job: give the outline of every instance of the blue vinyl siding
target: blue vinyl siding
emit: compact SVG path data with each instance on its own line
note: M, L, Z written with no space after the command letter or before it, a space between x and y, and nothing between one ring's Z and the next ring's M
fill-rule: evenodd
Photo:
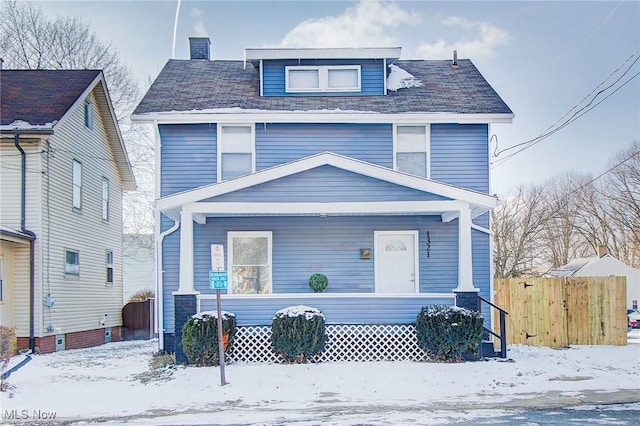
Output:
M202 124L158 125L161 139L161 196L165 196L216 182L217 168L217 150L216 123Z
M391 168L393 163L393 129L391 124L297 124L293 123L271 124L258 123L256 127L256 170L260 170L323 152L327 151L386 167Z
M263 61L262 77L263 79L263 96L357 96L384 95L384 79L386 78L383 60L377 60L269 60ZM321 92L299 93L286 93L285 86L285 66L297 66L300 65L307 65L311 66L326 65L361 65L361 92Z
M324 273L329 279L329 286L325 293L354 293L369 294L374 292L374 267L375 263L374 230L419 230L419 255L420 293L450 293L458 284L458 220L442 224L439 216L411 216L291 217L271 217L228 218L209 218L205 225L194 224L194 279L196 290L204 294L212 294L208 281L208 272L210 268L210 244L222 244L227 252L227 231L271 231L273 239L272 268L273 294L294 293L303 294L312 292L307 283L310 275L317 272ZM179 275L179 231L164 238L163 249L163 271L165 304L165 328L171 332L173 326L173 291L177 290ZM351 299L351 310L344 311L344 317L334 317L335 322L357 323L377 316L377 322L384 323L399 321L396 307L389 305L389 312L380 306L369 306L369 299ZM474 283L482 296L489 296L489 246L488 235L473 230ZM256 298L235 302L242 304L245 311L268 309L262 305L270 303L267 298ZM367 260L360 259L360 248L372 248L372 258ZM167 220L164 226L168 227L171 221Z
M214 202L231 202L235 201L256 202L353 202L378 201L448 200L447 198L394 184L326 165L299 173L207 200Z
M164 327L168 333L172 333L174 328L174 318L175 314L173 292L178 290L179 276L180 252L180 229L164 237L162 245L162 265L157 266L162 268L163 286L162 298L164 321ZM166 216L161 215L161 230L165 231L172 227L174 222Z
M352 298L315 297L311 293L308 298L289 299L285 298L270 298L261 300L259 304L244 300L222 298L222 306L224 310L236 313L237 324L241 326L258 325L271 325L273 316L277 311L288 306L301 304L318 308L322 310L327 324L413 324L422 306L435 304L448 305L453 305L454 299L438 297L406 298L381 297L377 296ZM201 311L216 310L216 300L204 299L201 303Z
M491 268L490 235L477 230L472 230L473 272L473 278L474 286L480 289L479 295L488 300L493 300L490 293L491 273ZM489 213L486 213L472 220L474 223L487 229L489 228Z
M488 193L489 189L488 125L484 124L431 124L431 179L482 192Z

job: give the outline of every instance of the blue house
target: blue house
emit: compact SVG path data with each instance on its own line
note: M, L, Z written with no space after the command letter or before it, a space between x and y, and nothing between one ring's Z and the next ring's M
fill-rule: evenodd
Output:
M212 267L212 247L222 245L230 283L222 298L223 309L235 313L247 348L268 354L268 331L274 312L289 305L307 305L321 308L334 333L358 330L373 342L414 322L422 305L443 304L476 307L478 295L490 300L492 255L490 245L489 212L498 202L489 190L489 124L511 122L514 114L469 60L399 60L401 48L289 49L246 49L243 61L212 60L209 38L190 38L191 60L169 60L133 114L135 121L154 124L156 130L158 283L160 348L184 357L180 345L182 324L194 312L215 309L214 290L210 289L208 275ZM330 283L323 293L313 293L307 282L313 273L325 273Z

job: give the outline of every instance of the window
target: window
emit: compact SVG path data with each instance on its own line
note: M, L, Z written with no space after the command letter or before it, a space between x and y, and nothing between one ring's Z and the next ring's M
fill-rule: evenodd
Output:
M428 127L423 125L410 126L396 126L394 149L395 148L394 168L399 171L423 177L428 177L428 160L429 134Z
M79 276L79 252L74 250L65 250L65 262L64 271L66 275Z
M348 66L297 66L285 67L286 92L315 92L328 91L332 92L347 91L361 91L360 76L362 67L354 65Z
M111 250L106 250L106 282L108 285L112 285L114 281L114 277L113 272L114 274L113 265L113 251Z
M82 206L82 165L78 160L73 160L72 169L72 205L74 209L81 210Z
M84 116L85 126L90 129L94 128L93 127L93 111L92 102L89 98L85 101L84 110Z
M221 181L230 179L249 174L255 171L254 160L254 130L252 126L243 126L221 125L218 133L219 137L218 150L219 154L218 163L218 180Z
M101 189L102 205L102 219L108 222L109 218L109 180L103 176L102 181Z
M271 270L272 236L272 232L229 232L228 237L230 280L230 292L236 294L267 294L271 293Z

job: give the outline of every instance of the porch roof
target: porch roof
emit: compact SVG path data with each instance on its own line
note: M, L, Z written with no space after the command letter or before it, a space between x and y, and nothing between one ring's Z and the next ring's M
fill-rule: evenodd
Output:
M330 152L325 152L233 179L200 187L161 198L156 201L156 208L174 220L180 220L180 211L187 211L203 218L208 216L273 215L370 215L393 214L426 214L443 215L443 220L451 220L456 216L445 216L449 212L457 212L462 204L468 204L475 216L483 213L497 205L497 198L486 194L412 175ZM312 203L304 202L216 202L215 197L248 188L326 165L401 186L444 197L447 201L393 201Z

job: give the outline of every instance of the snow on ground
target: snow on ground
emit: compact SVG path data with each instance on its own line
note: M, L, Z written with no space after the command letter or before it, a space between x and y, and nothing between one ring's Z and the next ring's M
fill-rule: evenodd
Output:
M509 360L493 360L452 364L404 362L332 363L294 365L270 364L235 364L226 366L227 386L220 387L220 370L216 367L182 367L158 370L151 375L149 364L156 349L157 341L140 341L111 343L94 348L34 356L31 361L9 377L12 395L3 392L0 407L4 421L11 423L7 416L13 409L18 414L25 412L31 421L38 412L55 413L56 419L122 422L141 424L181 424L185 423L248 424L271 422L305 424L356 424L366 418L382 419L380 424L415 422L422 409L421 424L440 424L454 412L459 420L472 415L470 410L499 411L512 408L571 405L583 403L624 402L640 401L640 329L629 334L629 346L578 346L559 350L518 345L510 346L508 354ZM435 411L425 418L424 411L430 409Z

